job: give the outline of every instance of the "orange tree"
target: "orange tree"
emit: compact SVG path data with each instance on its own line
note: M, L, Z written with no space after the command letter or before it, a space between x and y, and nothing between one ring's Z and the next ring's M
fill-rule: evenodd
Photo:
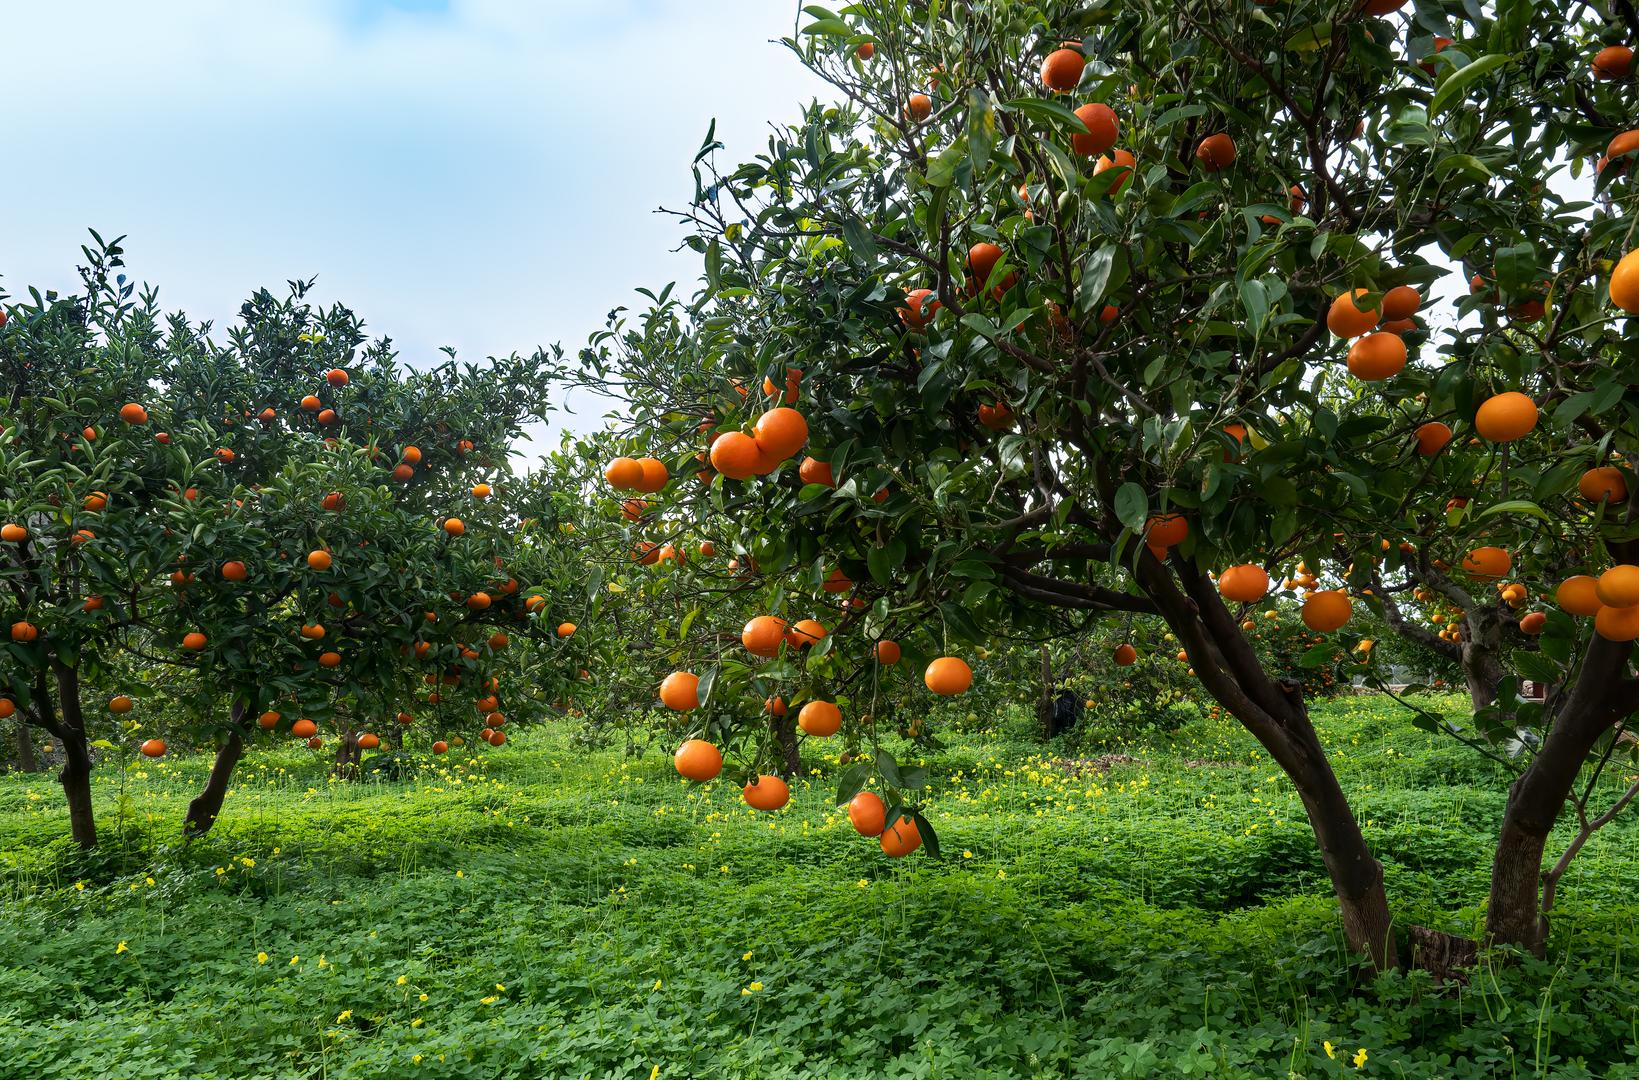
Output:
M222 345L178 314L162 323L151 293L133 303L116 245L100 246L89 255L82 297L40 297L12 309L0 338L0 360L19 375L0 465L7 536L0 568L15 608L0 689L26 722L48 729L65 747L64 781L76 840L95 843L89 792L91 726L106 704L89 700L91 686L107 692L106 712L143 731L144 688L104 685L116 654L199 674L198 690L173 711L166 734L220 747L209 781L187 814L189 832L209 829L249 735L294 732L320 746L319 723L333 724L339 736L338 765L347 769L393 725L416 719L411 696L430 677L428 729L467 730L491 716L490 739L506 720L492 668L514 634L532 635L541 602L508 567L525 533L499 497L512 484L508 449L527 421L544 417L550 355L414 370L397 367L388 342L365 343L357 317L344 308L314 309L299 282L283 300L258 292ZM567 569L538 544L528 548L534 583L545 592ZM148 738L143 753L164 753L164 739Z
M710 440L711 484L668 489L733 522L774 596L793 580L816 585L840 569L866 607L838 651L854 663L892 623L911 626L918 651L951 652L1004 624L1048 630L1071 618L1153 614L1177 637L1206 691L1262 744L1300 793L1352 947L1378 967L1400 962L1383 876L1315 732L1296 673L1264 662L1240 624L1293 559L1354 577L1378 559L1397 572L1401 537L1429 537L1418 516L1455 487L1490 511L1450 523L1430 555L1456 570L1484 547L1472 573L1521 581L1539 598L1569 559L1590 572L1639 561L1627 488L1635 426L1632 349L1609 302L1639 311L1639 255L1611 270L1625 251L1628 143L1611 146L1598 204L1563 200L1548 180L1616 135L1630 83L1597 79L1589 60L1624 25L1522 5L1339 3L1093 5L1004 1L985 5L855 4L839 14L816 7L790 48L837 92L838 103L813 105L754 162L719 171L709 137L696 162L696 198L680 215L705 263L703 288L686 306L668 296L636 326L615 325L587 351L591 374L626 391L646 451L692 472ZM1592 793L1618 724L1639 702L1629 656L1639 602L1616 582L1571 615L1550 614L1531 671L1554 683L1547 705L1513 714L1525 737L1498 844L1487 916L1492 941L1542 949L1544 844L1580 776ZM1499 298L1470 329L1430 334L1421 295L1447 273L1435 258L1468 261ZM1328 638L1312 662L1358 646L1347 592L1315 588L1304 601L1305 623ZM807 418L807 451L765 447L755 427L777 397ZM1602 502L1563 501L1591 464L1618 470Z

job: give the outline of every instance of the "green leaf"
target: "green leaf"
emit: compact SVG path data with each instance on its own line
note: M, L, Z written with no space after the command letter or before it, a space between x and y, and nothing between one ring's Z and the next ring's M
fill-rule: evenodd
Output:
M1444 80L1436 90L1429 108L1430 117L1455 104L1477 80L1510 62L1512 58L1505 54L1488 54L1473 61L1454 72Z
M1315 24L1305 28L1290 36L1285 43L1285 47L1288 51L1311 52L1330 44L1332 35L1332 26L1329 22Z
M850 766L841 773L838 778L836 796L836 804L841 805L848 802L863 789L870 775L870 762L862 760Z
M1115 245L1104 245L1087 257L1083 265L1076 309L1085 312L1093 311L1103 298L1109 282L1114 265L1116 250Z
M1149 507L1147 493L1139 484L1129 481L1119 486L1114 501L1114 508L1117 518L1122 524L1136 533L1142 533L1148 514Z
M801 33L805 35L821 35L847 37L852 34L852 30L845 22L835 18L822 18L802 29Z
M1551 520L1547 512L1536 503L1529 500L1517 499L1496 503L1486 508L1477 515L1475 520L1482 520L1486 518L1503 514L1517 513L1526 514L1546 521Z

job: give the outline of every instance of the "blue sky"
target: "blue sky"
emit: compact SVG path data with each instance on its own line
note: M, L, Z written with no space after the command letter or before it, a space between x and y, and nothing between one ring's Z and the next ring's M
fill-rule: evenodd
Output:
M697 256L670 253L681 232L653 208L684 203L693 190L688 165L713 116L735 162L759 150L771 120L789 121L821 88L774 39L791 33L799 5L778 0L173 0L160 4L79 0L69 3L19 5L5 19L6 61L0 68L7 164L0 171L0 284L15 294L28 285L68 289L87 226L110 236L125 233L132 276L160 285L163 306L226 322L253 288L318 274L321 301L346 301L413 362L436 359L443 344L471 359L558 342L577 349L614 305L634 302L632 288L697 276Z

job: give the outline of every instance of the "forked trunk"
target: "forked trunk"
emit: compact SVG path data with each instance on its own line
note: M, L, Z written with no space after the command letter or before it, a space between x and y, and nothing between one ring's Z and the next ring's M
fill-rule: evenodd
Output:
M1498 686L1505 673L1501 657L1501 645L1503 622L1501 609L1494 606L1479 606L1468 613L1466 621L1470 631L1461 646L1461 665L1474 711L1495 703Z
M202 836L210 830L220 814L234 769L244 753L245 744L238 729L241 707L235 705L235 728L218 750L205 785L188 806L184 823L184 836L190 838Z

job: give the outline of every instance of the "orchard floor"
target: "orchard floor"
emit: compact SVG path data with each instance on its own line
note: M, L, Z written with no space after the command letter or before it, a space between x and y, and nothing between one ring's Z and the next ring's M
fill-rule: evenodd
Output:
M565 729L517 733L508 744L396 783L331 783L319 758L289 749L252 754L212 836L185 849L176 843L180 815L209 763L203 756L98 769L102 850L88 859L68 847L59 791L49 777L0 777L0 1077L1014 1077L1639 1077L1639 827L1631 817L1596 836L1565 881L1547 963L1485 964L1466 988L1437 990L1424 975L1364 980L1351 970L1310 835L1289 786L1237 726L1214 721L1088 750L1132 759L1076 763L1023 737L1016 717L927 756L943 857L890 862L831 806L835 762L816 754L787 811L755 816L723 782L700 789L678 782L666 754L578 749ZM1467 933L1475 928L1504 787L1497 770L1457 745L1414 730L1389 702L1359 697L1320 707L1316 718L1386 870L1397 919Z

